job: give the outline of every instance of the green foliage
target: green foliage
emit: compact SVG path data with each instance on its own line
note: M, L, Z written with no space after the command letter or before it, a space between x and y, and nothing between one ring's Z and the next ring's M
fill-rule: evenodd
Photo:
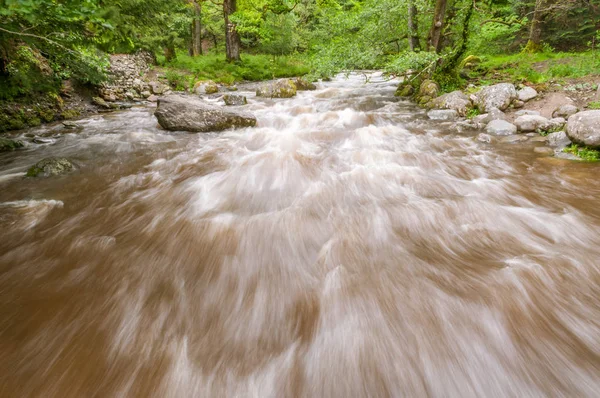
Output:
M580 146L576 144L573 144L562 150L563 152L570 153L576 156L585 161L592 162L600 161L600 151L583 146Z
M482 114L481 113L478 108L471 108L467 110L466 115L465 115L467 119L471 119L480 114Z
M600 109L600 101L592 101L594 102L590 102L587 104L587 108L590 109L595 110Z
M241 81L257 81L285 77L299 76L307 74L310 70L305 61L296 56L250 55L244 55L240 63L227 63L224 55L206 55L199 57L192 57L179 52L176 59L164 65L168 68L167 77L172 86L184 87L187 78L182 74L182 70L192 75L192 81L201 80L212 80L223 83L230 84Z

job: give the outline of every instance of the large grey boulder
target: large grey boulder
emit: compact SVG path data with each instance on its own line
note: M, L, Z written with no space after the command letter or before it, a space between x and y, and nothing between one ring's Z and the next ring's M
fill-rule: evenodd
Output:
M266 83L262 85L257 89L256 94L258 97L275 98L290 98L296 95L297 89L296 85L292 80L288 79L281 79L276 81Z
M448 109L455 110L461 116L465 116L468 110L472 108L472 102L462 91L458 90L440 96L434 99L428 103L428 107L432 108L441 109Z
M204 132L215 131L219 131L236 127L247 127L256 125L256 118L251 114L215 105L209 104L198 98L192 96L172 95L159 98L157 107L155 114L159 123L164 129L174 131Z
M482 88L479 92L474 95L474 102L480 111L487 113L492 108L497 108L503 111L507 109L513 100L517 99L517 92L515 86L509 83L502 83Z
M524 88L518 91L517 94L518 100L525 102L526 102L537 97L538 96L538 92L534 89L530 87L524 87Z
M524 132L533 132L539 130L545 131L551 126L551 122L543 116L537 115L522 115L515 119L514 123L519 131Z
M457 111L452 109L433 109L435 110L430 110L427 114L428 117L433 120L448 121L457 119L459 115Z
M595 148L600 148L600 110L589 110L587 111L579 112L569 117L567 124L567 135L575 143Z
M498 120L493 120L487 124L486 129L485 128L486 133L498 136L503 136L516 134L517 130L516 126L504 120L496 119Z
M65 158L56 157L52 157L43 159L30 168L28 170L26 176L31 177L37 177L42 176L46 177L55 176L67 173L73 170L74 166L71 161Z
M572 115L578 112L579 110L575 105L569 104L564 104L557 108L553 111L552 116L553 118L560 117L567 119Z

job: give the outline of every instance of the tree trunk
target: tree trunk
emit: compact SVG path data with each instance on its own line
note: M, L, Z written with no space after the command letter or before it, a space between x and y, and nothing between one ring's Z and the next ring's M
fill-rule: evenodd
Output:
M200 0L193 0L194 12L194 18L192 24L192 56L197 56L202 55L202 36L201 13L201 5Z
M444 22L447 4L447 0L436 0L436 3L432 25L429 35L429 49L439 53L441 49L442 40L441 40L444 27Z
M544 0L536 0L535 7L531 24L529 38L526 46L524 50L526 52L530 52L532 53L541 51L542 47L541 37L542 35L543 14Z
M176 54L175 50L174 45L170 44L164 47L164 52L165 60L168 62L173 60L176 58Z
M229 20L229 16L236 11L236 0L224 0L223 3L224 18L225 24L226 53L226 60L232 62L240 60L240 39L235 24Z
M417 9L414 4L414 0L410 0L408 7L408 23L409 41L410 51L420 51L420 43L418 33L418 18Z

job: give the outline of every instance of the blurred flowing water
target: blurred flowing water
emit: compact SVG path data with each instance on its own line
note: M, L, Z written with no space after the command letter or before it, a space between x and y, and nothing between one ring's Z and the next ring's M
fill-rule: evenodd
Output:
M428 121L420 108L392 97L396 84L374 73L367 85L362 75L343 76L287 101L251 99L247 109L258 117L258 127L213 134L170 133L159 129L149 107L83 119L79 131L48 126L24 132L19 138L34 141L24 151L0 154L0 397L21 397L598 397L600 388L600 166L541 157L533 153L533 143L488 145L475 141L475 132L457 132L451 124ZM68 156L79 168L70 175L44 179L23 178L25 168L48 156Z

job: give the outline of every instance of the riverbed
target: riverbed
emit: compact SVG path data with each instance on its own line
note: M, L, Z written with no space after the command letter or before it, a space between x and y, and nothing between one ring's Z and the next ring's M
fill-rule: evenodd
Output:
M258 99L249 92L246 110L257 116L258 127L203 134L164 131L158 126L152 104L83 119L71 130L55 124L20 132L16 138L28 141L25 150L0 154L0 396L5 397L496 397L597 397L600 385L600 166L534 154L535 142L486 144L476 141L477 131L458 130L454 124L428 120L423 110L393 96L397 83L374 73L366 84L364 75L354 74L320 84L317 91L301 92L293 99ZM49 155L70 158L76 166L74 173L50 178L25 178L27 168Z

